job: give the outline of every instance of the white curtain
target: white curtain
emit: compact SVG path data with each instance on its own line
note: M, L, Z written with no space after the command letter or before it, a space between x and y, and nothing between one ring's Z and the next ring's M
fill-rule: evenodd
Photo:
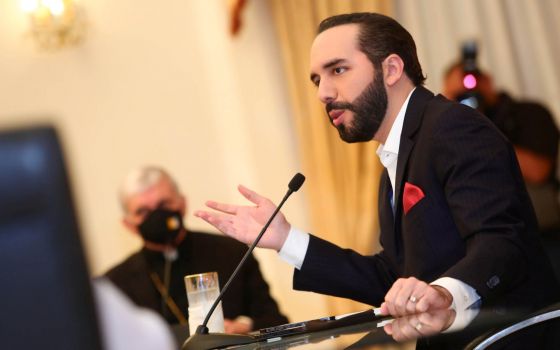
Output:
M481 68L491 73L497 87L508 92L514 97L522 98L540 102L546 105L552 112L558 125L560 125L560 57L560 1L556 0L394 0L394 17L408 29L416 40L421 63L428 77L427 86L435 92L441 91L443 73L449 64L460 58L460 44L466 40L476 40L479 47L478 62Z

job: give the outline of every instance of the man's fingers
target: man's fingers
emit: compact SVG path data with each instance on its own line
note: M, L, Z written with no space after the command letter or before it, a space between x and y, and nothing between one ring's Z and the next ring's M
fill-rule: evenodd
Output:
M442 302L438 300L441 296L436 292L433 291L433 289L430 289L418 304L417 308L419 312L425 312L432 309L432 306L436 306L434 307L437 308L437 304Z
M229 215L227 215L202 211L197 211L194 215L200 218L207 222L222 232L230 236L234 234L234 231L231 229L232 223Z
M422 308L426 301L425 298L427 292L428 286L424 281L418 281L413 289L410 294L409 301L407 307L407 311L414 313L418 312L422 312L427 311L422 309Z
M414 313L416 306L415 307L416 297L413 297L411 300L412 293L415 287L415 279L410 278L406 279L401 278L396 281L391 289L387 294L385 299L387 303L388 301L390 311L393 316L399 316L404 315L408 313Z
M397 280L385 296L385 307L382 311L387 310L392 316L401 316L418 312L425 311L427 305L430 306L431 299L424 300L426 294L430 288L428 284L411 276L410 278L402 278Z
M412 318L406 317L401 318L397 318L392 324L392 336L395 340L399 341L403 341L415 339L421 334L420 329L421 331L423 325L420 323L416 317Z
M198 210L194 212L194 216L197 217L198 217L206 221L210 215L213 215L210 213L202 210Z
M397 279L385 296L385 302L383 303L386 310L388 314L392 315L396 315L397 313L396 309L395 308L395 299L399 292L402 286L403 280L401 279Z
M248 200L253 203L257 205L261 204L265 199L265 197L264 197L242 185L239 185L238 188L239 192Z
M383 302L379 308L379 314L384 316L386 315L390 315L390 310L389 310L386 302Z
M215 212L210 212L202 210L199 210L195 211L194 216L198 217L204 220L213 225L222 221L226 220L230 221L231 216L226 214L223 214Z
M416 307L419 312L425 312L430 310L445 309L451 306L452 302L452 297L450 293L442 287L436 286L430 286L426 291L425 295Z
M426 296L420 300L417 305L417 310L420 312L425 312L429 310L432 303L432 300L430 296Z
M385 332L389 335L392 335L393 333L393 326L390 322L389 324L386 324L383 328Z
M239 207L239 206L235 205L227 204L214 201L208 201L205 203L207 207L214 209L221 212L234 215L236 214Z
M410 278L405 280L401 289L398 297L395 302L397 303L398 307L399 315L404 315L408 314L415 313L416 309L416 304L418 301L419 296L414 293L416 288L419 281L413 278Z

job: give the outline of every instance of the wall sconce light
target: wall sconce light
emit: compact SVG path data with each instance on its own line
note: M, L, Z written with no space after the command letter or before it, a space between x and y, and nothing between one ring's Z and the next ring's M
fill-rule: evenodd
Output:
M84 39L86 27L83 12L74 0L20 0L21 9L29 15L31 28L30 33L41 49L54 50L64 47L78 44Z

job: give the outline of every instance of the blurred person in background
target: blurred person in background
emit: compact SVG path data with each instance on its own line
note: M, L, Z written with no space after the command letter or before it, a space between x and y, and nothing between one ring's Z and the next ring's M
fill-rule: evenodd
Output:
M443 93L447 98L461 102L477 109L489 118L512 143L520 166L523 177L536 212L540 231L545 234L557 234L560 230L560 206L558 200L557 161L558 153L559 132L552 115L548 109L539 103L514 99L507 92L496 89L491 75L479 69L476 63L477 48L475 42L468 42L463 45L463 56L461 60L451 65L445 72L443 80Z
M131 171L126 177L120 189L120 200L123 210L123 223L125 227L142 238L144 244L142 248L108 271L105 275L136 304L153 310L161 314L169 324L185 324L188 319L188 302L183 276L194 274L217 271L222 289L247 250L246 246L230 238L212 234L192 231L185 228L183 221L187 208L186 198L180 191L176 183L165 170L150 165ZM231 284L222 301L226 333L246 333L253 330L289 322L269 293L269 288L260 272L258 262L251 255L237 277Z

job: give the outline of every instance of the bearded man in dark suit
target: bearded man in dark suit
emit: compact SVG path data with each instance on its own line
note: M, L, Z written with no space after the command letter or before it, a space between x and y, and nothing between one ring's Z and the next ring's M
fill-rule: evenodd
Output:
M440 308L466 309L475 305L517 307L533 310L550 303L560 296L558 283L537 239L535 214L526 190L512 146L488 119L473 109L434 94L422 86L425 79L418 59L413 38L399 23L389 17L372 13L355 13L326 18L321 24L311 49L310 75L332 124L345 142L367 142L373 139L381 144L377 153L385 168L380 185L379 205L382 251L372 256L362 256L351 250L343 249L291 226L283 215L277 216L260 243L261 247L274 249L295 266L294 288L349 298L373 305L381 305L381 313L398 316ZM230 236L247 243L252 241L276 206L269 200L242 186L239 191L256 206L239 206L208 201L207 205L217 211L199 211L195 214Z

